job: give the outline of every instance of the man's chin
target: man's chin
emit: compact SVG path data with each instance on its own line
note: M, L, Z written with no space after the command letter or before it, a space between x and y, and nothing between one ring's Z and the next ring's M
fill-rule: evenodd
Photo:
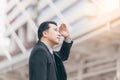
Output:
M57 41L56 44L59 44L60 42L61 41Z

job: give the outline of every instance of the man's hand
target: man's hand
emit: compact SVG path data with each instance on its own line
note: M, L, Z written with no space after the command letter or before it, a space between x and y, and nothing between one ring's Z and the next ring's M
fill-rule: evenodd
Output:
M69 37L70 35L69 31L67 27L64 23L62 23L59 28L59 31L61 35L65 38Z

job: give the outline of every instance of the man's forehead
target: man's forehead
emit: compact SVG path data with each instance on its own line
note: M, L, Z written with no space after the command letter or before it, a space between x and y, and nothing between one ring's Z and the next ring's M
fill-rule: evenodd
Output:
M57 26L55 24L49 23L49 26Z
M59 28L54 24L49 24L49 27L54 28Z

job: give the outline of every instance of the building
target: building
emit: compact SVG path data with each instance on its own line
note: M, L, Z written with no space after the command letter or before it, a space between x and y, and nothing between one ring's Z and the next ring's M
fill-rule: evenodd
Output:
M5 22L6 28L5 37L8 37L10 41L9 47L4 49L0 48L2 53L4 53L0 55L0 80L22 80L20 79L28 80L28 62L29 54L31 50L32 47L37 40L36 36L37 27L42 21L49 20L55 20L59 25L61 22L65 22L68 26L70 30L71 34L71 36L74 40L74 44L72 48L71 53L69 60L69 61L65 62L65 66L67 70L68 74L68 80L119 80L120 74L120 35L120 31L119 33L120 27L120 10L119 12L120 6L120 1L118 0L64 0L6 0L6 11L5 13L7 14ZM59 46L55 48L59 50Z

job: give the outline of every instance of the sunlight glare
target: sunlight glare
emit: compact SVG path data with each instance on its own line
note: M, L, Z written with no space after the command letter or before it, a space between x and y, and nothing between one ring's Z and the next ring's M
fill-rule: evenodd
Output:
M104 0L101 5L102 8L103 6L103 13L109 12L114 10L118 8L119 8L120 3L119 0Z

